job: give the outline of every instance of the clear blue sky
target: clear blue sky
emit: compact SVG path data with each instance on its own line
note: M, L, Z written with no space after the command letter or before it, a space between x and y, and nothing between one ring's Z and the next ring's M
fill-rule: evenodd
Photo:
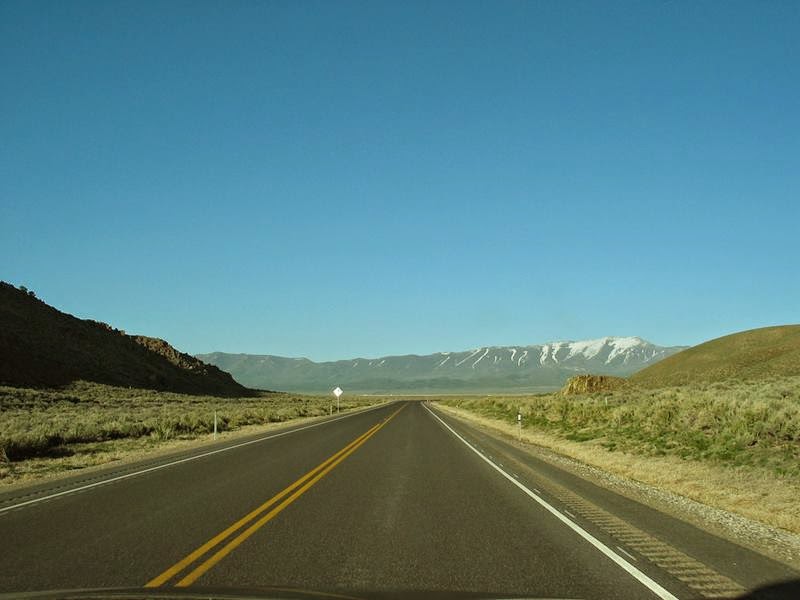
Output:
M3 2L0 6L0 279L25 285L59 309L134 332L163 337L182 350L269 353L320 359L456 350L490 344L516 344L634 334L660 344L691 344L741 329L800 321L800 2L215 2Z

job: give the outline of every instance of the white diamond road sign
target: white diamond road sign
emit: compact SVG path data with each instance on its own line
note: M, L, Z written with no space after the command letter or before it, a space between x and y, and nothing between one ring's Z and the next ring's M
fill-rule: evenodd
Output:
M333 390L333 394L338 398L343 394L343 390L339 387L337 387Z

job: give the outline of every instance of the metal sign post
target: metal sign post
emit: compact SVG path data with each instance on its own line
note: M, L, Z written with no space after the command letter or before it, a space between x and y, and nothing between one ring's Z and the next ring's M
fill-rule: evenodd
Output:
M336 396L337 402L337 413L341 412L340 411L339 397L343 394L343 390L339 387L338 386L333 390L333 394Z

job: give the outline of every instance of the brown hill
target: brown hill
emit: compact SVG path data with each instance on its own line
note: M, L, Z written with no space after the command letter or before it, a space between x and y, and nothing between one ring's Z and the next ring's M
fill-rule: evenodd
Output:
M163 340L141 336L131 336L104 323L80 319L61 312L39 300L31 293L0 281L0 385L39 387L61 386L77 380L91 381L106 384L204 395L227 396L251 396L254 392L236 383L228 373L175 349Z
M713 382L729 379L752 380L773 377L800 375L800 325L786 325L744 331L715 339L682 351L631 376L628 381L640 386L655 387Z
M626 383L626 378L604 375L578 375L570 378L565 385L560 391L562 395L569 395L586 394L601 391L609 391L617 389Z

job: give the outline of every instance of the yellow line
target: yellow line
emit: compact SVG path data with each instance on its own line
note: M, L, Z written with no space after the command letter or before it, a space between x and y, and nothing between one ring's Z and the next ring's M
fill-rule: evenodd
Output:
M222 542L232 534L243 527L277 502L290 493L349 450L373 434L398 413L404 406L381 423L377 424L320 464L280 492L214 537L165 571L145 584L145 587L151 588L160 586Z
M144 587L158 587L213 548L222 542L233 533L244 526L302 484L373 430L379 426L375 426L355 440L274 496L239 520L201 546L174 565L147 583Z
M401 411L406 406L404 405L375 428L371 430L354 445L347 450L290 496L229 542L222 548L178 582L175 587L186 587L190 585L256 532L309 489L323 477L362 445Z

